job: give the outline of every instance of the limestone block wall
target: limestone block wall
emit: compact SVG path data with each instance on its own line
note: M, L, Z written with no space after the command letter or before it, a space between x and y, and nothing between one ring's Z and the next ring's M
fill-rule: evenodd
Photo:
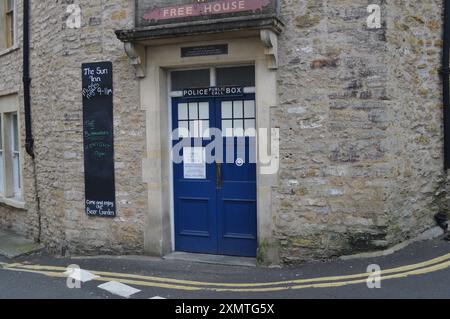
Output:
M281 168L278 187L273 192L277 213L275 234L279 241L281 259L286 263L295 263L310 259L324 259L345 254L381 249L418 234L433 225L433 216L443 204L439 195L443 190L443 146L441 89L438 71L440 66L442 10L441 1L312 1L287 1L282 1L282 15L287 27L280 40L281 65L279 76L280 105L275 111L274 124L281 128ZM377 30L367 29L368 3L378 3L382 9L382 28Z
M142 179L141 161L145 156L145 115L140 109L138 83L121 42L115 38L114 30L133 26L134 16L133 1L97 1L76 1L82 9L82 29L70 29L66 27L66 7L73 1L34 1L32 9L32 67L33 81L32 94L33 121L36 144L37 180L42 218L42 240L51 251L62 254L66 252L91 254L114 253L143 253L143 216L147 209L147 191ZM84 178L81 79L81 63L112 60L114 69L114 119L116 184L118 219L89 218L84 212Z
M392 158L392 174L397 184L388 197L390 218L389 227L389 240L395 242L403 240L425 230L434 224L433 215L440 209L446 208L445 195L445 174L443 170L442 86L439 71L441 67L442 45L442 31L443 9L441 1L421 1L413 2L396 0L389 5L389 22L387 36L389 53L388 68L394 103L392 109L393 124L390 129L391 134L390 147L393 151Z

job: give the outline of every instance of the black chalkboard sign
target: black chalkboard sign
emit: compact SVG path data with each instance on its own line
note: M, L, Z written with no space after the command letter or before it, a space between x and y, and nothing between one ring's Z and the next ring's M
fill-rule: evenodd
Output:
M83 127L84 139L84 147L86 214L90 216L111 217L116 217L115 188L114 159L113 105L113 70L111 62L101 62L97 63L82 64Z

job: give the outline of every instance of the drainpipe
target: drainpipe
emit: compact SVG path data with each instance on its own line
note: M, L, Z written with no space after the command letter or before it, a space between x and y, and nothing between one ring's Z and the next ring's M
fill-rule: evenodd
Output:
M443 33L443 49L442 66L441 70L443 87L443 98L444 132L444 165L446 171L450 168L450 109L449 111L450 103L450 58L450 0L444 0L444 10Z
M25 130L26 137L25 140L25 146L27 154L31 157L33 168L33 172L35 192L36 207L38 227L38 232L35 240L39 243L41 243L42 231L42 216L40 206L40 202L35 158L34 147L34 141L32 133L31 101L31 96L30 89L31 85L30 68L30 22L30 0L24 0L23 5L23 83Z
M25 143L26 151L34 160L34 142L32 134L31 117L31 104L30 87L31 83L30 72L30 49L29 26L29 0L24 0L23 7L23 75L24 97L25 126L26 134L26 138Z

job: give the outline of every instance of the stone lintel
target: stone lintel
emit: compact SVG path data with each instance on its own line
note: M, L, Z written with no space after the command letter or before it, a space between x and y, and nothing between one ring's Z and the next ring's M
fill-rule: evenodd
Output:
M178 38L183 39L187 37L232 33L236 36L259 36L265 47L266 54L268 58L268 65L269 69L276 69L278 66L277 37L283 31L284 25L275 15L263 15L265 16L245 17L236 17L211 20L177 23L124 30L118 30L115 32L118 39L125 43L125 50L136 70L136 76L143 79L146 75L146 63L145 46L147 45L164 43L164 41L173 41Z
M147 42L153 40L167 39L171 38L228 32L253 30L257 31L263 29L271 30L276 34L280 34L284 28L284 24L275 15L265 15L267 16L245 17L238 17L199 21L178 23L146 27L115 31L117 38L123 42Z

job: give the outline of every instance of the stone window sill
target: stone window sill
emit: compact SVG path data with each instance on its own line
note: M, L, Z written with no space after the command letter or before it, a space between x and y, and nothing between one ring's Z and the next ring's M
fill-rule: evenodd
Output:
M4 204L11 207L23 210L25 210L26 204L25 202L19 199L13 198L7 198L0 196L0 203Z
M0 50L0 57L7 55L10 53L11 53L19 49L19 46L16 45L12 47L6 49Z

